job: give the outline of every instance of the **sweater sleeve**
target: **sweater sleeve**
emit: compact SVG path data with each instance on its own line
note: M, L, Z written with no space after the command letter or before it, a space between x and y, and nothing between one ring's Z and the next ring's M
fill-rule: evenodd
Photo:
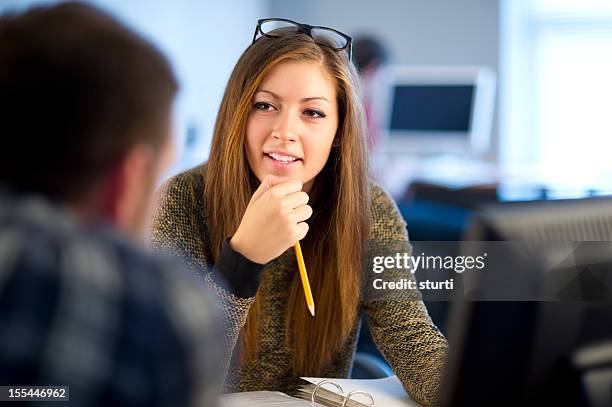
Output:
M222 314L224 325L224 357L223 374L227 373L232 353L237 342L238 336L246 321L248 311L254 300L263 266L252 262L233 250L226 241L217 260L217 264L211 264L207 258L208 233L204 220L203 195L203 183L201 173L196 169L177 175L162 185L157 195L150 228L150 243L152 248L178 257L186 264L188 268L202 277L215 297Z
M374 340L381 352L412 398L424 406L435 405L447 351L447 341L431 320L418 290L373 290L373 279L382 278L386 281L414 281L413 273L405 269L386 269L382 275L374 273L370 263L365 268L363 304ZM393 256L397 253L411 255L405 223L392 199L380 186L372 185L372 203L373 227L368 256Z

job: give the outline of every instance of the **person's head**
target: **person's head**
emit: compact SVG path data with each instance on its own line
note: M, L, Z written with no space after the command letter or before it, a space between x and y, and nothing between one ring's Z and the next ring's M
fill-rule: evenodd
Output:
M268 174L300 179L311 198L314 213L309 222L310 230L303 244L309 275L313 276L313 288L318 299L317 318L311 319L303 300L299 278L294 279L289 299L288 328L295 333L294 371L302 374L319 372L347 335L356 315L359 283L361 246L368 233L369 221L369 197L365 139L365 120L359 92L358 76L345 51L334 50L304 33L284 33L279 38L262 37L252 44L241 56L229 80L220 108L207 167L204 197L213 255L217 254L224 240L235 232L252 194L260 181ZM257 300L250 313L242 338L246 356L255 354L257 346L253 342L258 309ZM307 359L312 352L318 353L321 357Z
M24 13L0 17L0 127L6 143L11 145L11 150L6 149L0 164L0 182L17 193L35 193L77 210L81 216L88 218L106 218L126 232L139 233L143 226L150 198L158 177L171 156L171 111L177 83L169 63L154 47L108 15L91 6L77 3L67 3L51 7L38 7Z
M374 70L388 61L388 51L379 39L373 36L367 35L363 35L355 38L354 45L354 61L359 73L364 73L370 70Z
M310 193L315 180L327 162L332 148L339 145L338 127L339 123L339 110L336 80L332 77L325 65L316 61L293 61L289 60L275 65L263 78L251 100L252 109L247 118L245 137L246 154L249 167L260 181L270 174L298 179L304 184L304 191Z
M224 165L236 166L239 171L249 170L260 181L268 174L272 174L300 179L305 185L305 189L308 193L327 162L336 162L342 159L349 161L359 170L365 165L361 142L363 131L362 114L357 85L355 71L348 61L346 51L335 51L330 48L316 44L314 40L305 34L286 35L281 39L262 37L247 49L237 64L228 83L218 119L211 154L211 162L217 157L222 157ZM283 157L290 159L291 163L282 163Z

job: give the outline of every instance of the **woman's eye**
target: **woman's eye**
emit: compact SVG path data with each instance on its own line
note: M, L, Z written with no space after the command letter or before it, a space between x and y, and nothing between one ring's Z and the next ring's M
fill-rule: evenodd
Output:
M274 109L274 107L272 104L265 102L258 102L254 104L254 106L255 110L264 111L270 111Z
M317 110L312 109L308 109L304 111L304 113L305 115L310 118L323 118L327 116L322 112Z

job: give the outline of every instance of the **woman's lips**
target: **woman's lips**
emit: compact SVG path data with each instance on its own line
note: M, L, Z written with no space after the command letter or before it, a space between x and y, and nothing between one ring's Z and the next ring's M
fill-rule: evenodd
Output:
M283 161L272 158L269 154L265 153L264 156L264 162L276 169L291 169L301 164L302 163L302 159L296 159L293 161Z

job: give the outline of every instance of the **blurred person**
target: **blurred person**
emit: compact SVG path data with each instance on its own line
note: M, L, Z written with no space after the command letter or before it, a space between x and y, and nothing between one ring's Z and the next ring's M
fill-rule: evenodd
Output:
M389 114L390 80L387 68L389 60L389 53L381 40L371 35L360 35L355 38L354 45L354 62L359 74L362 88L368 133L368 147L372 159L378 153L381 146L384 142L383 137L383 132L387 118Z
M393 247L404 253L411 253L405 223L388 192L368 178L365 119L359 92L359 78L350 60L351 38L333 29L309 30L308 26L282 19L258 20L252 45L242 54L229 79L217 119L208 162L171 178L162 188L161 199L152 223L152 244L162 250L181 255L199 267L213 292L220 298L230 334L228 347L235 349L226 380L228 391L272 390L295 394L301 377L347 377L352 364L362 315L367 316L374 340L409 394L422 405L435 404L447 347L446 340L429 317L418 291L373 292L367 282L373 275L367 265L368 252ZM316 306L315 316L311 315L305 301L293 246L300 240ZM388 270L389 275L408 280L414 278L408 270Z
M22 14L7 14L0 17L0 128L6 144L0 164L0 386L68 386L72 406L141 406L216 405L219 377L213 374L220 360L218 348L220 333L211 301L198 283L180 273L175 262L144 251L140 246L151 196L161 172L169 165L172 155L171 117L177 82L168 61L153 46L109 16L89 5L68 3L50 7L36 7Z

